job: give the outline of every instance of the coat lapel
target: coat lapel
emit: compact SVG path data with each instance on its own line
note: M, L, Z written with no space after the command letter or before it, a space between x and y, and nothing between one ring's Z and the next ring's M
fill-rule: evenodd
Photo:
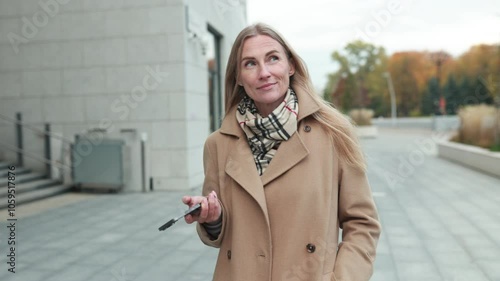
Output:
M304 144L298 132L296 132L289 140L281 143L274 157L270 163L268 167L263 174L261 178L262 183L264 186L278 177L290 169L304 159L309 153L308 149Z
M230 134L237 137L235 146L229 153L227 162L225 168L225 172L239 184L258 204L262 210L268 222L268 215L265 195L262 182L255 165L254 159L243 131L237 127L236 129L230 130L222 130L222 133L226 134ZM229 126L222 126L227 129ZM236 119L233 120L236 124Z

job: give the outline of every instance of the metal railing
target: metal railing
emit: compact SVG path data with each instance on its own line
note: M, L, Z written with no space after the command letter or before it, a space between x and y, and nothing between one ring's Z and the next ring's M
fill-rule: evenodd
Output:
M51 159L51 139L58 139L64 143L71 144L72 141L63 137L51 133L51 127L49 123L44 123L44 130L41 130L22 121L22 114L18 112L15 119L4 115L0 113L0 119L7 121L15 126L16 145L11 145L0 141L0 146L17 154L17 165L23 166L25 157L32 159L45 164L46 174L50 179L52 176L52 167L55 166L60 169L71 169L71 167L58 162ZM23 129L28 129L43 136L44 140L44 156L42 157L33 153L27 152L24 148Z
M29 158L45 164L45 166L47 177L52 178L52 168L54 167L70 171L72 173L75 164L72 151L74 150L78 153L78 147L73 147L74 141L55 134L51 133L51 127L49 123L45 123L43 130L23 122L22 119L22 114L18 112L15 119L4 115L0 113L0 119L4 120L11 124L15 125L16 145L8 144L0 141L0 147L4 148L17 154L17 163L20 167L24 165L24 157ZM34 153L30 153L24 148L23 133L23 129L28 129L44 137L44 155L43 157ZM146 145L146 135L141 134L140 143L140 161L141 181L142 191L146 192ZM54 138L62 142L63 146L63 151L61 157L63 160L67 156L66 152L66 148L69 148L69 155L71 159L69 164L63 163L66 161L53 161L51 150L51 143ZM107 131L98 127L87 131L87 133L99 133L103 134ZM136 129L121 129L119 133L138 133ZM152 177L149 183L151 191L152 189Z

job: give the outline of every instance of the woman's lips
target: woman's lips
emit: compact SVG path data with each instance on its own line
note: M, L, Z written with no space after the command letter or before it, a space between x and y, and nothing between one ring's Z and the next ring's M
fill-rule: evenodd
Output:
M272 88L272 86L273 86L277 83L266 83L268 84L264 84L263 86L257 88L257 89L262 90L268 90Z

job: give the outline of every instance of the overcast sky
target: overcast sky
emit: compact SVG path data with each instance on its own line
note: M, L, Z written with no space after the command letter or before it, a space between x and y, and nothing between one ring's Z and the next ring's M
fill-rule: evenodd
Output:
M500 43L500 0L467 0L463 1L439 0L349 0L304 0L300 1L280 0L248 0L247 4L249 24L261 21L272 25L286 38L307 64L315 87L319 90L323 89L327 81L326 74L335 71L337 66L330 59L332 51L341 49L349 42L358 38L386 48L389 54L399 51L418 50L444 50L456 57L470 48L470 46L481 43Z

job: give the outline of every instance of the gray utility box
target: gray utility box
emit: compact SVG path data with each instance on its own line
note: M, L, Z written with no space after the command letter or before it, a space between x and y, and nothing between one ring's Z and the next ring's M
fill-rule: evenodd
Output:
M71 148L73 175L73 181L75 186L80 188L99 189L113 191L117 191L123 188L124 184L123 162L124 146L125 142L123 140L103 139L91 139L84 136L77 136L75 143Z

